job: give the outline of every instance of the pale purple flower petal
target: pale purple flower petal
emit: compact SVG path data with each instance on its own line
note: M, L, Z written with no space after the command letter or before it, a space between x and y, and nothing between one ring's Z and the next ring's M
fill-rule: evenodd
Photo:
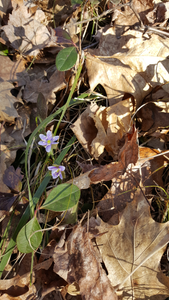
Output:
M42 141L39 141L38 144L42 146L46 146L46 142Z
M42 140L46 140L46 136L43 134L39 134L40 139Z
M49 129L46 134L47 138L47 139L51 140L53 136L52 137L52 133Z
M47 153L48 151L48 154L51 150L51 144L47 145L45 148Z

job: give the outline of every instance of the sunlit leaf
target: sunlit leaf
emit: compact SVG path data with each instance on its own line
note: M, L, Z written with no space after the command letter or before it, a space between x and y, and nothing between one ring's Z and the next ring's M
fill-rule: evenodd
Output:
M57 187L53 189L47 198L45 202L41 208L59 212L65 211L69 209L77 204L80 197L80 191L78 187L74 185L65 183L66 184L61 184L57 186Z
M78 54L77 56L77 52L75 48L76 47L69 47L60 51L56 57L56 66L59 71L65 71L71 69L75 64L77 60Z
M35 251L39 246L42 240L42 233L41 231L37 232L35 231L41 230L41 228L38 222L36 217L34 217L24 226L22 228L19 233L17 237L17 246L19 251L23 253L29 253L33 252L33 248Z

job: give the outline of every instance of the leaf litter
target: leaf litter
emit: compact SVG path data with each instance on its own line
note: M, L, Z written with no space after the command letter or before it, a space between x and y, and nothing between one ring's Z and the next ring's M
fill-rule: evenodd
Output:
M18 223L28 203L27 198L22 196L23 175L18 168L10 165L15 161L18 149L25 149L27 136L38 126L40 118L44 120L52 112L62 106L71 89L76 70L76 66L69 71L63 72L58 71L55 65L55 57L66 41L58 32L66 29L74 43L88 44L89 48L85 52L84 72L80 79L80 92L88 87L89 103L85 109L80 107L76 121L70 119L72 111L68 112L69 126L82 146L79 152L84 157L82 161L78 162L81 175L74 171L74 179L63 179L68 183L72 182L83 191L90 188L94 190L103 184L107 186L107 192L94 199L94 205L89 214L89 220L84 219L76 225L65 225L59 212L55 223L56 235L52 238L55 229L52 230L48 243L41 251L38 262L35 254L31 286L30 281L31 258L26 253L26 260L30 262L26 268L17 251L19 271L13 272L12 262L7 265L0 283L1 299L27 299L36 295L47 300L50 295L58 299L142 299L166 299L169 294L169 282L167 274L161 269L160 262L168 243L168 222L159 223L152 219L154 208L153 203L154 191L152 187L164 189L166 194L160 197L168 206L168 181L163 179L163 172L168 163L168 95L169 91L168 58L168 3L135 0L131 1L107 1L106 5L101 2L79 5L77 1L42 1L32 1L33 6L21 0L14 0L3 3L0 9L1 23L1 33L0 42L8 48L9 56L0 58L3 67L0 72L1 82L1 98L0 119L1 123L0 174L0 197L1 237L3 237L13 209L13 228ZM100 84L103 88L108 101L103 104L90 100L91 94L97 96ZM104 22L99 22L98 12L112 10ZM91 36L89 20L95 15L95 37ZM98 42L98 47L90 49L91 41L87 41L88 37ZM79 31L78 23L81 19L81 13L85 22ZM21 192L21 201L15 204L15 200ZM57 222L63 222L62 229L59 234L59 226ZM7 244L12 234L10 229ZM6 276L8 268L11 272ZM67 213L72 213L70 208ZM152 138L156 143L152 144ZM90 164L84 163L90 160ZM39 213L37 220L41 218Z

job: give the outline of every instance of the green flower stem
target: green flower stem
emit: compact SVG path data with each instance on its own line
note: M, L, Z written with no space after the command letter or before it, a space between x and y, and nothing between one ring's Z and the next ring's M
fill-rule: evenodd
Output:
M65 105L64 106L62 113L57 125L55 130L54 132L54 136L56 135L61 122L64 116L66 111L69 106L71 100L76 87L81 73L82 67L81 61L80 64L79 64L75 79L72 86L69 96Z

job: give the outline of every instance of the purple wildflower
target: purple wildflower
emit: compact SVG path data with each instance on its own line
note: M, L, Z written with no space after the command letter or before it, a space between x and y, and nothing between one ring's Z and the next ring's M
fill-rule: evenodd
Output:
M46 152L48 152L48 154L51 150L51 146L59 143L57 142L56 142L59 138L59 136L57 136L53 137L52 133L49 129L46 134L46 137L44 134L40 134L39 136L42 141L39 141L38 144L45 147Z
M60 177L60 179L64 179L63 178L62 172L64 172L65 168L64 166L49 166L48 169L49 170L51 171L53 179L57 179L56 178Z

